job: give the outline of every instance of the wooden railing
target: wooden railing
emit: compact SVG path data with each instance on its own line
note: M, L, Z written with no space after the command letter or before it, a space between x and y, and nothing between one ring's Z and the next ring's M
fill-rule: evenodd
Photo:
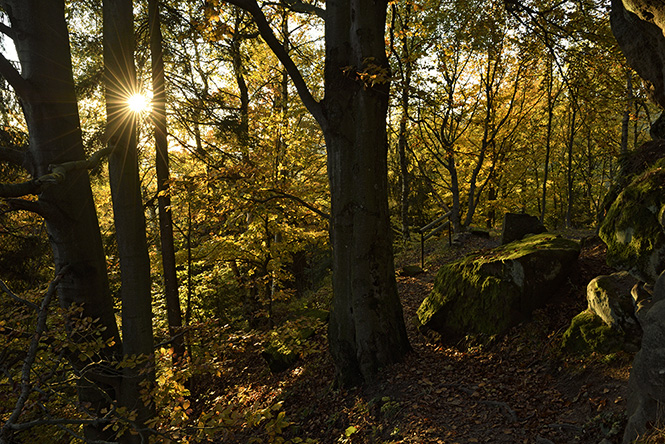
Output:
M421 268L424 268L425 241L445 228L448 227L448 235L449 245L452 246L452 227L450 217L453 211L449 211L427 225L426 225L418 229L421 237Z

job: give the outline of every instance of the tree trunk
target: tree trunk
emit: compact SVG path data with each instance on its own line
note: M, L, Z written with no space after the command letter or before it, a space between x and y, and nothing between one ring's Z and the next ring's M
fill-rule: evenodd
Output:
M19 36L15 41L21 68L21 78L27 82L26 89L15 87L23 82L11 82L20 97L29 133L29 155L32 161L31 176L36 177L49 173L49 166L85 159L73 80L70 49L63 0L2 0L0 5L9 16L14 33ZM59 305L66 307L76 304L83 306L82 316L98 320L105 330L101 333L104 339L115 338L116 346L101 358L109 358L119 347L120 343L107 276L105 256L87 170L69 171L63 184L48 187L39 195L38 206L45 219L50 243L53 251L56 273L68 264L70 270L58 284ZM89 403L93 412L109 406L107 400L114 397L115 381L95 372L96 366L87 366L79 387L79 398L82 403ZM91 440L108 438L109 434L102 431L103 425L85 428L85 436ZM69 357L80 370L86 363L79 362L76 356ZM98 386L90 385L87 381L96 381Z
M182 326L182 317L179 296L174 244L170 192L170 181L167 130L165 78L163 57L161 24L158 0L148 0L152 72L153 97L152 104L152 113L156 152L156 168L162 264L169 333L172 339L175 360L182 357L185 351L182 336L178 333Z
M398 142L398 151L400 170L401 187L400 194L400 209L402 228L402 235L405 240L410 240L409 225L409 209L410 175L408 169L408 160L406 151L408 146L407 133L407 125L409 109L409 104L413 65L413 61L410 54L408 42L409 42L408 21L410 18L411 4L407 3L405 7L405 22L403 26L401 42L402 48L402 62L403 68L402 85L400 105L402 114L400 120Z
M573 197L573 158L574 140L576 132L575 126L576 124L577 106L575 96L573 94L571 99L572 111L569 137L567 149L567 203L565 221L566 228L572 228Z
M333 301L329 327L329 341L337 372L336 383L345 386L372 380L380 367L401 360L410 349L403 320L402 310L396 288L387 199L387 145L386 122L388 103L388 63L385 52L384 31L387 5L385 1L367 2L360 0L336 0L327 3L326 20L326 52L324 112L327 118L323 129L328 153L328 167L332 205L331 238L333 249ZM368 72L385 72L386 78L372 85L362 74Z
M128 97L137 92L134 62L134 37L132 0L105 0L103 12L105 73L107 120L106 136L112 152L109 158L109 171L121 277L123 356L139 355L152 356L153 350L150 267L145 232L145 221L141 196L136 146L136 116L129 111L127 104ZM151 378L151 373L145 372L141 365L125 369L119 399L121 405L138 412L136 423L140 425L152 416L153 412L141 402L140 391L142 383ZM140 442L143 436L133 435L127 437L128 441Z
M548 118L546 132L546 148L544 166L542 192L542 205L540 219L541 223L545 224L545 220L547 201L547 187L549 168L551 149L552 131L554 108L556 97L553 97L553 72L552 59L550 58L549 60L547 80L547 106Z
M633 108L633 97L632 82L631 78L632 74L629 70L626 70L626 103L622 119L621 140L621 153L623 154L627 153L628 149L629 126L631 109Z

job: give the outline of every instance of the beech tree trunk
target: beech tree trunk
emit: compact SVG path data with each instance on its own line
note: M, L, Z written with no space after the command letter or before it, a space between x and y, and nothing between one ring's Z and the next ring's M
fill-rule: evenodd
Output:
M72 72L68 33L65 19L64 0L1 0L0 4L9 17L21 68L20 76L5 59L0 57L0 72L15 90L21 101L29 133L29 146L30 172L33 178L49 173L49 166L85 159ZM107 276L105 256L93 199L86 169L69 171L63 183L51 186L42 191L37 202L26 203L26 208L36 211L44 217L54 258L56 274L67 264L70 268L58 285L58 295L61 306L66 307L76 304L83 307L82 316L98 320L105 330L101 333L105 339L115 338L115 348L105 350L104 358L109 358L119 349L120 343ZM79 398L82 403L89 403L92 412L108 406L108 399L114 399L118 381L98 372L96 366L87 366L75 356L69 356L75 367L86 370L80 374L83 378L79 384ZM89 440L109 438L109 432L102 431L103 425L86 427L85 434Z
M333 249L333 297L329 328L329 345L336 367L336 383L343 386L354 385L373 380L380 367L400 361L410 349L396 287L388 206L387 163L388 148L386 126L390 75L384 40L387 0L328 0L325 12L313 7L314 12L325 17L326 56L324 74L325 98L319 102L312 95L301 73L273 32L259 5L254 0L227 0L251 13L263 38L286 68L304 104L320 124L326 141L331 198L331 241Z
M337 383L344 386L372 380L379 367L401 360L410 349L396 287L387 199L387 146L386 121L389 91L387 58L385 52L384 31L387 5L385 1L369 2L361 0L336 0L327 3L326 18L326 52L324 113L326 118L323 128L328 154L328 168L332 205L331 238L333 249L333 301L329 327L329 341L337 372ZM384 73L386 77L373 84L362 73Z

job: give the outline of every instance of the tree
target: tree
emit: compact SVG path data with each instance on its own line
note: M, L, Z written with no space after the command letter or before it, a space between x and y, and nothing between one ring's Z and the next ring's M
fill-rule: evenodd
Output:
M104 329L102 334L105 341L115 341L115 346L103 350L102 359L110 360L121 347L106 272L106 262L86 168L93 165L85 159L80 128L63 1L43 0L17 1L7 0L0 3L11 22L11 28L3 26L3 32L12 39L16 47L21 67L20 74L5 57L0 57L0 73L12 87L20 99L29 133L29 144L26 152L5 148L0 149L0 160L25 166L32 179L26 183L3 186L0 195L8 200L11 209L35 212L44 218L53 252L56 274L68 267L58 287L58 296L61 306L69 307L75 304L84 307L81 316L99 320ZM91 365L77 355L70 355L69 359L79 371L79 398L84 403L89 403L91 411L97 413L108 404L119 384L117 379L104 373L103 367ZM86 427L86 437L93 439L105 438L109 434L102 431L103 425ZM18 197L37 194L38 200L23 200Z
M138 92L134 62L133 0L105 0L103 12L104 34L104 56L107 118L106 136L111 152L109 158L109 172L122 283L121 288L122 311L123 357L152 356L153 348L150 265L148 254L136 148L136 117L128 108L128 99ZM137 413L136 421L141 429L153 413L150 407L144 403L139 395L142 385L152 380L149 360L145 365L128 366L124 368L119 397L120 404ZM141 435L131 435L126 439L137 442L146 438L144 431Z
M327 3L326 11L317 11L325 17L325 42L326 48L324 81L325 97L319 101L315 99L297 67L275 35L259 4L250 0L233 0L232 3L251 13L264 40L284 65L304 104L320 124L326 141L332 207L331 222L331 238L333 250L333 300L329 328L329 344L336 366L338 384L345 386L372 380L380 367L401 360L410 349L396 287L387 199L387 146L386 123L389 87L389 71L384 38L387 2L381 1L373 3L356 0L338 0Z
M166 91L159 3L158 0L148 0L148 6L150 42L152 66L152 85L153 89L152 112L156 153L156 168L161 248L162 264L169 331L172 338L175 356L182 357L184 353L183 339L178 329L182 326L182 322L176 266L170 191L169 155L168 150L166 104Z

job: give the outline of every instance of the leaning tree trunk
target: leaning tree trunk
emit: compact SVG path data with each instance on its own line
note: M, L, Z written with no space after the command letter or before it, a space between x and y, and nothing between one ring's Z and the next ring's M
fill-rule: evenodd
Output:
M3 67L3 74L16 91L21 101L29 133L29 156L32 164L30 173L35 178L47 174L50 166L85 159L72 72L71 58L63 0L2 0L0 4L9 16L15 38L15 43L21 67L21 74L11 72L11 68ZM82 316L97 319L105 329L101 333L105 339L115 338L116 348L120 344L106 271L106 261L92 194L86 169L68 171L63 183L44 189L33 208L44 217L54 258L56 273L68 264L69 270L57 286L61 306L70 307L74 303L83 307ZM95 411L107 406L107 399L114 396L114 381L105 378L93 371L94 366L87 366L72 355L73 364L84 369L79 387L80 402L90 404L90 410ZM90 440L108 438L108 433L102 432L103 423L98 427L86 427L85 435ZM106 359L115 351L107 348Z
M387 145L386 122L389 86L388 63L385 52L384 33L386 10L386 1L338 0L328 2L326 14L326 54L324 111L327 119L323 129L327 147L332 209L331 238L333 249L333 302L329 327L329 344L336 365L338 385L350 385L372 380L379 367L401 360L410 349L403 320L402 310L396 289L387 199ZM378 75L372 82L369 75Z

